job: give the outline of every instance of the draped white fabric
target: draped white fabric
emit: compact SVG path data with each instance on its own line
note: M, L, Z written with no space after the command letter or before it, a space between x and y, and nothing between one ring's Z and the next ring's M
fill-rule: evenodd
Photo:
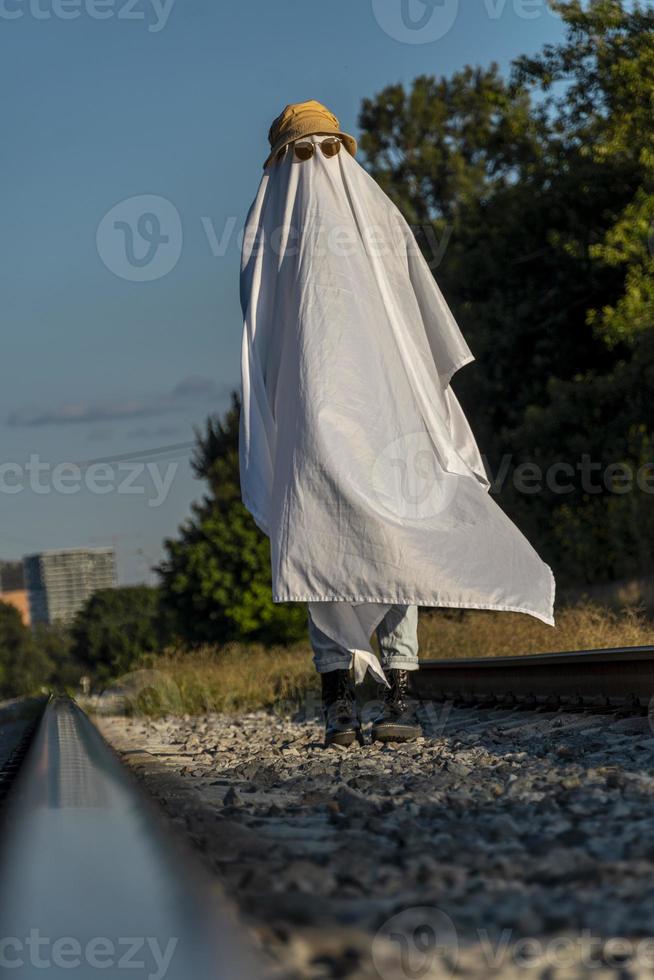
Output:
M493 499L478 447L450 382L456 371L474 358L404 218L368 173L346 151L327 159L317 147L312 160L300 161L291 153L265 171L247 219L242 253L241 296L244 318L242 350L241 483L243 501L261 529L270 537L274 602L305 601L317 626L355 654L359 677L372 660L369 636L391 603L525 612L553 626L554 574Z

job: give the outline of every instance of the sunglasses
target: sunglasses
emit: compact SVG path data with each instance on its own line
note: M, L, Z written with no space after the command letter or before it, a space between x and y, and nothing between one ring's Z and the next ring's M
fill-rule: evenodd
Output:
M311 159L314 155L317 144L326 158L330 158L339 153L342 142L338 137L330 137L323 140L318 144L311 141L303 140L297 141L292 144L287 144L277 153L276 161L279 162L283 159L291 145L297 159L304 161Z

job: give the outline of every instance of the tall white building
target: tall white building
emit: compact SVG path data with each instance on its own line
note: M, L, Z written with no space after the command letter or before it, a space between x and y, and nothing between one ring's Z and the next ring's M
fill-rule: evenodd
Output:
M56 551L48 551L28 556L23 559L26 586L28 590L31 619L32 623L69 623L91 595L99 589L112 588L116 585L115 555L112 548L74 549Z

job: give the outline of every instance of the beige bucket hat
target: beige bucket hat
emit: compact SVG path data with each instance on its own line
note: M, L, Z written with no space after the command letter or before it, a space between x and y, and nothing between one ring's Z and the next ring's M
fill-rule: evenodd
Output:
M356 156L357 142L352 136L341 131L338 118L328 109L316 100L309 100L304 102L287 105L279 116L273 121L268 135L271 151L264 164L264 169L272 163L280 150L289 143L313 134L326 134L339 136L352 156Z

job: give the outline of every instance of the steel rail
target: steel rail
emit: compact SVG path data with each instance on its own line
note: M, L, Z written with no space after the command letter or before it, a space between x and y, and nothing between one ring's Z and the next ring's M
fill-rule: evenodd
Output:
M452 700L471 703L532 706L551 705L578 707L617 709L642 712L648 708L654 697L654 646L636 646L500 657L469 658L421 661L420 670L411 673L411 689L415 697L425 700Z
M24 980L102 977L106 980L124 980L125 976L155 980L254 980L265 975L261 964L241 932L233 914L183 845L170 835L155 808L85 714L69 699L52 699L48 705L8 800L0 860L0 963L8 975Z
M41 717L49 699L47 695L42 696L18 698L0 704L0 805L2 804L18 773L37 729Z

